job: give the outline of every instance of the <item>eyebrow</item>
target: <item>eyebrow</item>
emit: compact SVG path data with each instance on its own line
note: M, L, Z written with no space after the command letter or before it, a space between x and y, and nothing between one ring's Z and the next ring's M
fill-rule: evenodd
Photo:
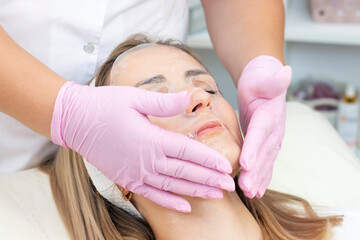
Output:
M157 75L139 82L134 86L137 87L147 84L159 83L164 82L167 80L165 76L158 74L160 75ZM212 75L207 71L199 69L194 69L186 71L184 75L186 79L187 78L192 76L203 75Z
M200 75L209 75L211 74L207 71L199 69L192 69L194 70L189 70L185 72L185 76L186 78L188 77Z
M160 83L166 81L166 80L165 76L161 75L157 75L152 77L139 82L134 86L137 87L138 87L142 85L156 83Z

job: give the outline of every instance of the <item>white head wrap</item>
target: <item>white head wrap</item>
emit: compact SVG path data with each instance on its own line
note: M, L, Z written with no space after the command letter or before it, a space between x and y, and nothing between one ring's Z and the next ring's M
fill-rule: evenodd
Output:
M142 218L141 214L138 211L133 205L130 201L126 201L124 200L121 192L114 182L113 182L104 175L84 158L83 158L85 166L90 177L94 185L97 190L103 197L116 206L126 211L135 216ZM94 79L90 85L91 86L95 87L95 81Z

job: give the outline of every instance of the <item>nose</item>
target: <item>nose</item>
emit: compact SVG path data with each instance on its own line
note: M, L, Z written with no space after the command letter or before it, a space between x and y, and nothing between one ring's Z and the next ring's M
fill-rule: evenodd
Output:
M211 106L211 99L210 94L202 90L197 90L191 94L191 98L190 103L187 109L186 108L186 113L189 114L193 113L200 110Z

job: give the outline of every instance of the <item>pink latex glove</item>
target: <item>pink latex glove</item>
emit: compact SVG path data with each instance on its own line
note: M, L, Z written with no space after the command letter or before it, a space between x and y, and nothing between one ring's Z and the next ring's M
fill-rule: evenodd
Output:
M151 123L146 115L151 115L161 117L168 117L184 112L190 101L190 96L186 91L174 94L167 94L152 92L132 87L120 86L94 87L82 86L71 82L64 84L59 92L55 104L51 128L51 134L53 142L64 147L70 148L79 153L113 182L135 193L143 196L162 206L184 212L191 212L191 207L187 200L173 193L206 198L222 198L221 188L230 191L235 189L234 180L228 175L232 170L231 165L223 155L201 143L181 134L165 130Z
M287 89L291 81L292 71L290 66L285 66L277 59L273 57L263 55L255 58L246 65L242 73L238 83L238 102L241 126L245 136L242 152L239 161L242 168L238 183L246 196L252 199L255 195L258 197L262 197L271 180L274 162L280 150L284 134L286 113L286 95Z

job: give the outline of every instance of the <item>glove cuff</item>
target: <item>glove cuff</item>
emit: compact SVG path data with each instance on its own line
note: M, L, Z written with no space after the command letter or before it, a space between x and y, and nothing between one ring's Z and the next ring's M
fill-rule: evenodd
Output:
M51 136L53 143L54 143L63 147L67 149L69 148L63 139L62 132L62 127L64 112L64 106L63 102L65 94L66 94L67 90L77 84L74 82L66 82L61 88L57 96L54 107L52 120L51 123Z

